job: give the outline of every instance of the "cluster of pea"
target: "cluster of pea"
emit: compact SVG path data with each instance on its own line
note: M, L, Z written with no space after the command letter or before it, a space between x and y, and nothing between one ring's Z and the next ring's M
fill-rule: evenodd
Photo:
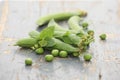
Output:
M45 55L45 61L49 62L53 61L54 57L60 56L58 57L66 58L68 55L68 53L72 54L72 56L77 57L82 53L87 50L88 47L90 43L94 41L94 31L92 30L88 30L88 24L87 22L83 22L83 18L80 18L87 15L87 13L83 11L78 11L76 12L68 12L53 14L45 16L40 18L37 22L38 25L41 26L47 23L49 23L48 24L47 28L43 29L41 32L33 31L29 33L30 38L25 38L18 41L17 41L15 45L18 46L32 49L33 50L37 53L35 54L43 54L44 52L44 47L45 49L49 49L51 50L51 54L49 54ZM60 26L60 25L55 22L57 21L64 20L68 19L69 19L68 21L69 29L65 29ZM86 61L90 61L92 57L91 54L87 53L89 54L84 54L84 60ZM25 64L28 65L32 65L32 60L31 58L27 58L25 61ZM105 34L101 34L100 37L103 40L105 40L106 36Z
M60 56L60 57L64 58L68 56L68 53L65 51L60 51L59 53L59 50L55 49L53 50L52 51L50 56L50 54L45 56L45 60L48 62L49 62L53 61L54 57ZM93 58L92 57L90 54L85 54L84 56L84 60L89 61ZM43 54L44 53L44 49L42 48L38 48L40 49L36 49L35 52L38 54ZM25 61L25 64L28 65L32 65L32 59L31 58L27 58ZM105 40L106 38L106 34L102 34L99 36L101 40ZM74 58L75 57L78 57L79 55L79 53L73 53Z

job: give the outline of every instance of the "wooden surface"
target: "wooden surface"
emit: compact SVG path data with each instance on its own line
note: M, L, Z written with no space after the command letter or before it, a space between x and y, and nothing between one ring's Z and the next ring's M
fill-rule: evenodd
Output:
M91 1L87 0L65 1L32 1L34 0L28 1L13 1L8 0L6 1L1 1L0 4L0 80L120 80L120 1L118 0L97 0ZM82 9L87 11L88 12L88 16L86 17L86 21L88 21L90 25L89 28L94 30L95 32L95 41L91 46L89 50L89 52L93 54L93 59L89 63L84 61L82 58L73 58L63 59L57 58L51 63L49 63L45 62L43 56L39 56L37 55L33 52L29 50L20 49L19 47L12 46L15 42L17 40L24 37L27 37L29 32L32 30L36 30L37 29L37 25L35 23L38 18L43 15L50 13L65 11L70 10L76 10L78 9ZM30 67L25 66L24 61L26 57L31 57L33 60L34 64ZM101 41L98 36L102 33L106 33L107 35L107 40L105 41Z

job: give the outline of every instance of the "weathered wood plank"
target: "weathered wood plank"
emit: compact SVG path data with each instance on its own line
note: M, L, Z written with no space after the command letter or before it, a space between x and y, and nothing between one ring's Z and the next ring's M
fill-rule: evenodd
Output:
M119 55L120 49L120 37L118 37L120 33L119 13L119 11L120 13L118 0L108 0L102 1L98 0L100 1L7 1L2 2L2 6L1 4L0 6L1 15L0 20L0 70L1 68L0 75L0 80L119 80L120 78L120 53ZM37 26L35 23L38 18L49 13L59 12L64 11L72 10L76 10L78 9L82 9L88 11L88 15L86 19L85 20L89 22L90 25L89 28L95 30L95 41L91 46L89 52L92 53L93 57L92 61L88 63L89 62L85 62L82 58L72 58L64 59L56 58L52 63L48 63L44 61L44 55L42 56L35 55L35 53L30 50L18 49L20 48L12 46L15 42L17 40L24 37L27 37L28 32L37 28ZM24 63L24 59L28 57L32 57L34 64L30 67L26 67ZM101 41L98 36L102 33L106 33L108 37L106 41ZM59 24L65 26L67 25L61 24Z

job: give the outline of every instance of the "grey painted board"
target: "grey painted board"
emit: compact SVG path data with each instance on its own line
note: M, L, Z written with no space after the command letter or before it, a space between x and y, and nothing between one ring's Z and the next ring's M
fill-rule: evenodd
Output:
M100 0L86 1L82 0L68 1L31 1L14 1L10 0L12 1L6 1L0 2L0 71L0 80L120 80L120 36L119 38L120 32L120 1L118 0L103 0L105 1ZM88 16L86 17L86 21L88 21L90 25L89 28L95 30L95 41L91 46L89 50L89 52L93 55L93 59L89 62L85 62L82 58L69 58L65 59L57 58L51 63L48 63L44 61L44 55L40 56L37 55L33 52L31 50L21 49L12 45L19 39L28 36L28 32L32 30L36 30L37 29L37 25L35 23L37 19L41 16L52 13L64 11L69 11L76 10L78 9L82 9L87 11L88 12ZM24 61L26 57L30 57L32 58L34 63L31 67L25 66ZM105 41L101 41L98 36L102 33L106 33L107 35L107 40ZM62 25L60 22L60 25L66 26L64 21ZM41 29L40 27L39 30Z

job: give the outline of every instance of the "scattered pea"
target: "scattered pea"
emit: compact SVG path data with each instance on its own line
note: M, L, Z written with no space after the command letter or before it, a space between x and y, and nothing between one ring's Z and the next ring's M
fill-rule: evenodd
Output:
M85 54L84 57L85 62L86 61L90 61L92 58L91 54Z
M106 34L102 34L99 36L101 40L105 40L106 38Z
M82 25L83 28L86 29L88 28L88 23L87 22L83 22Z
M54 57L55 57L59 55L59 50L55 49L53 49L51 53Z
M53 55L49 55L51 54L45 56L45 61L49 62L53 61L54 58Z
M27 58L26 60L25 58L25 64L28 65L32 65L32 59L31 58Z
M68 55L69 54L65 51L60 51L59 56L63 58L67 57Z
M43 54L44 53L44 49L43 48L39 48L35 50L36 54Z

